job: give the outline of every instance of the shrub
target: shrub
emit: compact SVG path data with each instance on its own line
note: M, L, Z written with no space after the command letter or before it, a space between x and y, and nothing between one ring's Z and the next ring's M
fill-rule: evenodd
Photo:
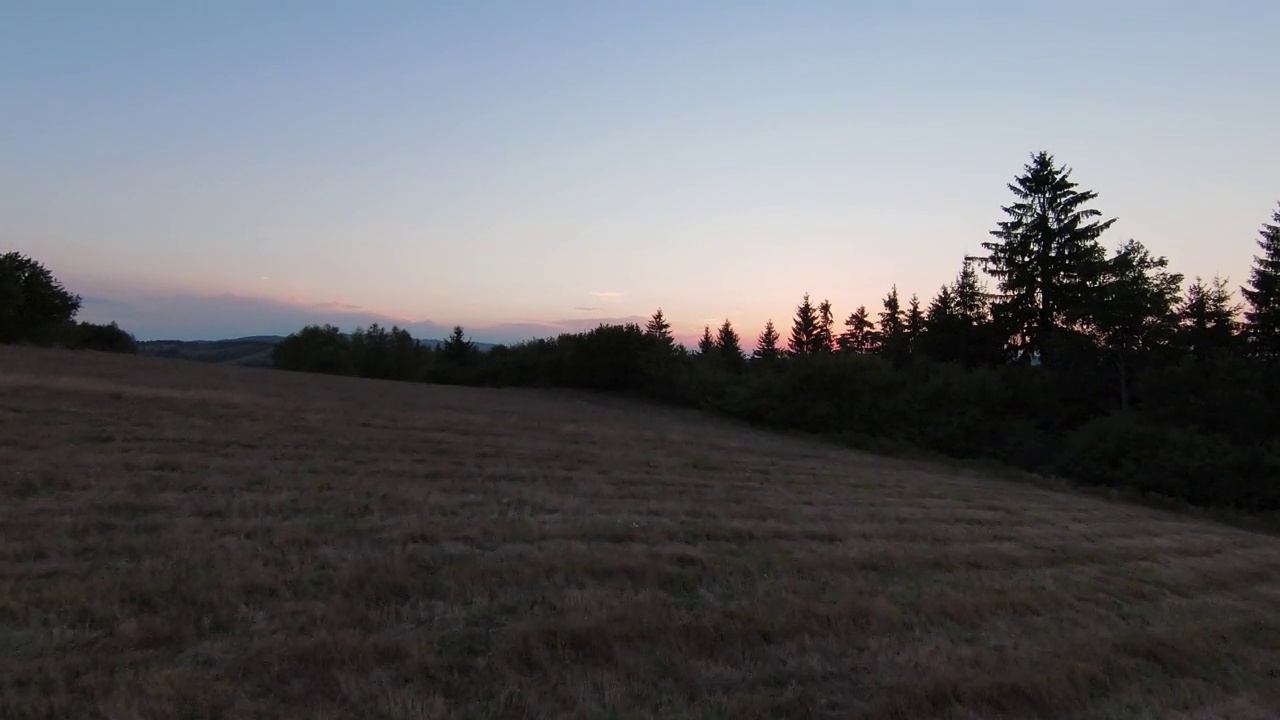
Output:
M1231 506L1251 510L1280 510L1280 488L1274 479L1280 476L1280 456L1273 447L1237 445L1224 438L1193 429L1156 426L1132 414L1118 414L1090 421L1067 436L1057 463L1058 473L1081 482L1123 488L1181 499L1196 505L1213 506Z
M71 347L98 351L131 354L136 354L138 350L137 341L133 335L123 330L114 322L105 325L101 325L85 322L81 322L71 327L69 340L66 344Z

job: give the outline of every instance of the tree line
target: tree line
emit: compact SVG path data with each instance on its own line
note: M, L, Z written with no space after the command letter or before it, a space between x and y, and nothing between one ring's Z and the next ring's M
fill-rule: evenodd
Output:
M830 301L802 297L785 334L769 319L751 348L730 321L705 327L693 350L676 343L661 309L645 324L613 325L479 351L460 326L439 346L423 346L401 328L373 325L346 335L332 325L305 327L275 346L272 364L281 369L397 380L489 386L569 387L619 392L726 414L767 427L821 433L864 448L932 452L961 459L981 459L1092 483L1157 493L1201 505L1227 505L1250 510L1280 510L1280 212L1263 224L1250 276L1238 298L1227 278L1186 278L1170 269L1168 261L1131 238L1108 250L1101 240L1115 221L1093 207L1097 194L1080 188L1050 154L1040 151L1008 186L1013 196L980 256L963 257L956 274L926 301L891 287L875 310L862 306L839 319ZM0 253L0 341L136 353L136 340L118 326L76 322L82 301L36 261L18 252Z
M137 353L136 339L113 322L105 325L74 320L82 305L82 297L71 292L38 261L15 250L0 254L0 344L22 344L56 346L112 352Z
M728 319L717 328L706 326L692 351L674 341L669 321L659 308L647 324L612 325L477 352L459 326L438 349L417 345L404 330L374 327L346 336L331 326L305 328L277 346L274 365L284 369L468 385L562 387L615 391L722 413L766 427L825 434L860 447L936 453L960 459L979 459L1096 484L1174 497L1197 505L1280 510L1280 206L1262 230L1250 278L1238 301L1226 277L1188 279L1170 269L1168 261L1132 238L1108 250L1102 239L1115 221L1093 207L1098 195L1081 188L1049 152L1038 152L1008 186L1012 196L981 255L963 258L955 276L926 301L890 288L875 311L862 305L839 320L831 303L805 295L797 305L786 338L770 319L746 353L742 336Z

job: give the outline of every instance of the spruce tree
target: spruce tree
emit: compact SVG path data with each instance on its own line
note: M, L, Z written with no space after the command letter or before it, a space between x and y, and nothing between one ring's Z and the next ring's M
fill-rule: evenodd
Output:
M671 327L665 317L661 308L659 308L647 323L645 332L649 335L657 338L667 345L672 345L674 341L671 331Z
M441 355L447 361L455 363L464 363L472 359L475 353L475 345L467 339L461 326L455 326L452 332L441 346Z
M741 367L744 359L739 336L729 320L727 318L719 329L715 341L716 349L727 368L736 369Z
M1098 239L1116 220L1096 220L1102 213L1085 205L1096 198L1095 192L1077 190L1070 168L1058 167L1049 152L1035 153L1023 173L1008 185L1017 201L1001 209L1010 217L989 233L998 240L982 243L990 254L982 260L986 271L998 280L1001 295L993 308L1023 357L1029 359L1038 354L1044 364L1052 364L1052 346L1056 335L1065 328L1075 329L1086 319L1082 314L1092 307L1107 264L1106 253Z
M1216 275L1209 284L1199 277L1189 286L1177 312L1178 322L1177 345L1196 359L1202 361L1214 354L1232 350L1236 345L1239 329L1238 317L1243 305L1234 302L1226 279Z
M961 269L951 287L957 315L973 325L977 325L989 320L989 303L987 289L980 279L975 265L977 259L967 256L963 261Z
M1242 293L1248 306L1245 311L1245 333L1248 340L1251 353L1259 357L1274 360L1280 359L1280 204L1272 217L1273 223L1263 224L1258 244L1263 254L1255 257L1248 287L1242 288Z
M917 294L913 294L910 298L905 320L905 331L907 338L909 352L916 353L925 328L925 318L921 307L920 300Z
M789 353L797 356L811 354L817 342L820 319L817 310L811 302L809 294L806 293L801 304L797 309L788 345Z
M960 355L954 341L956 328L959 323L956 307L957 304L950 284L944 284L931 301L925 313L924 332L917 342L917 347L922 354L939 361L946 362L958 359Z
M880 333L883 338L887 338L901 335L905 328L905 319L896 285L894 285L889 293L882 301L883 310L879 314L879 323Z
M710 331L709 325L704 325L704 332L698 342L698 354L706 359L716 354L717 350L715 340Z
M905 319L896 285L894 285L889 293L882 301L883 310L879 314L879 327L878 338L880 342L879 351L896 364L904 362L909 351L906 333Z
M930 304L926 312L926 327L928 331L932 331L946 319L953 317L957 314L956 307L956 302L950 285L943 285Z
M753 354L754 358L767 360L771 360L780 356L781 352L779 344L780 340L780 336L775 327L771 319L766 322L765 328L757 340L757 347Z
M997 361L1000 357L1003 344L993 331L988 292L976 271L974 258L966 257L954 281L941 287L924 314L923 332L915 335L914 347L921 353L941 362L959 361L970 367Z
M833 308L830 301L825 299L819 306L818 328L810 352L815 353L821 352L828 353L834 350L835 345Z
M865 306L861 306L844 321L846 329L841 335L839 341L840 349L845 352L868 353L874 350L877 346L875 329L875 324L871 321L869 312Z

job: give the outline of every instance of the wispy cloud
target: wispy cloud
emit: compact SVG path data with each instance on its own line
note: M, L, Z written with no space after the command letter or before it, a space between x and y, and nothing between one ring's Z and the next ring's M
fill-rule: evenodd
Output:
M588 312L597 312L603 309L599 307L575 307L573 308L575 311Z
M335 310L342 312L361 312L366 309L361 306L342 302L332 301L317 304L315 307L324 309Z
M593 291L588 294L600 301L605 302L615 302L623 298L625 294L620 292L600 291Z

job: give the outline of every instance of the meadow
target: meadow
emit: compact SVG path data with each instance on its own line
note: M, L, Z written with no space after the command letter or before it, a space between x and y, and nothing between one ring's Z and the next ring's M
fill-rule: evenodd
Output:
M0 717L9 718L800 718L1267 718L1280 716L1280 538L1157 509L920 462L872 456L807 439L766 433L696 413L565 391L493 390L388 382L70 351L3 347L0 351Z

